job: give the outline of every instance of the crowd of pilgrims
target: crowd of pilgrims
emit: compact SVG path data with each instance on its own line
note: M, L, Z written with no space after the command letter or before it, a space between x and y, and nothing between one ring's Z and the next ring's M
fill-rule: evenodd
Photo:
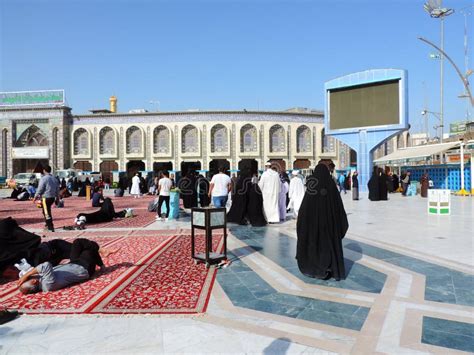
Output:
M345 278L345 273L342 244L342 240L348 228L348 222L340 194L333 176L334 166L331 161L321 161L315 168L313 174L305 178L296 170L292 171L291 179L285 171L278 171L277 167L267 163L260 177L248 170L241 170L238 176L228 177L223 169L209 181L206 177L191 171L179 180L177 186L186 210L197 206L208 207L215 200L214 191L220 190L215 185L219 179L215 177L224 173L223 181L229 181L228 190L230 198L228 209L228 222L243 225L250 224L255 227L284 221L289 210L297 220L296 227L298 236L296 255L298 267L304 275L315 278L327 279L332 277L338 280ZM21 235L28 250L28 240L37 240L34 234L24 231L12 221L7 223L12 231L0 230L0 244L2 251L3 266L18 259L21 253L14 255L21 248L22 243L14 239ZM77 217L86 216L87 220L93 223L96 218L102 220L104 216L108 219L122 217L125 211L116 213L109 197L99 202L103 205L100 210L89 214L81 214ZM160 178L153 181L139 193L155 193ZM95 183L86 181L79 191L89 183L93 190L99 192L101 180ZM123 179L116 190L128 188L131 193L135 189ZM166 178L162 173L161 178ZM142 181L140 176L137 180Z

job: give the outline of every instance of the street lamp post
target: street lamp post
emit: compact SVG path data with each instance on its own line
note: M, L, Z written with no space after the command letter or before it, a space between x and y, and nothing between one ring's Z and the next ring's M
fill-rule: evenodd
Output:
M425 11L433 18L439 18L441 26L441 40L440 63L440 124L441 132L440 141L443 142L444 126L444 18L454 13L454 9L442 8L442 0L429 0L424 6Z

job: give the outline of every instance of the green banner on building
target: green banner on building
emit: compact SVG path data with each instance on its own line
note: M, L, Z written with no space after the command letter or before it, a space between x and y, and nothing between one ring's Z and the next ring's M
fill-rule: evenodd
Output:
M18 106L41 105L64 105L65 99L64 90L46 90L44 91L36 91L14 92L4 92L0 93L0 106Z
M450 135L454 135L466 132L466 121L461 121L459 122L455 122L450 124Z

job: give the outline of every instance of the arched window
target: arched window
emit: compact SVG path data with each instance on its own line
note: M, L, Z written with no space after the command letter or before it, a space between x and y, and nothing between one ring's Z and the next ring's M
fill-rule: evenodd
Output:
M228 143L227 128L224 126L220 124L213 126L211 130L211 151L212 153L219 152L226 152L228 149Z
M74 133L73 140L74 138L74 155L88 155L89 153L89 133L83 128L78 128Z
M199 148L199 144L198 139L199 139L198 132L197 128L191 125L188 125L182 128L182 153L195 153L199 151L198 146Z
M32 125L23 132L18 139L15 144L16 147L40 146L48 146L48 142L47 135L43 133L41 129L37 125Z
M138 153L142 153L142 132L138 127L135 126L129 127L126 132L126 150L127 154Z
M109 127L105 127L100 130L99 136L100 138L100 154L104 154L113 155L115 154L115 133L113 129Z
M270 128L270 152L284 152L286 148L285 131L282 126L279 125L275 125Z
M257 131L256 127L250 124L246 124L241 128L240 132L241 152L257 152Z
M397 149L405 148L405 144L403 134L401 134L397 136Z
M166 154L170 152L170 133L168 128L164 126L160 125L154 129L153 138L154 136L154 143L153 148L154 153L162 153Z
M335 152L335 143L334 138L326 135L325 133L325 129L323 128L321 132L321 135L322 153L331 153Z
M297 152L299 153L306 152L310 152L311 150L311 133L310 129L306 126L300 126L297 130Z

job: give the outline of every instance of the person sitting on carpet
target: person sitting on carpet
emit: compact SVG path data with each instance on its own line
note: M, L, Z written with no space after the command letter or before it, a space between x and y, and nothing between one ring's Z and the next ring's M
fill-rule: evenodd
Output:
M42 291L47 292L62 289L71 285L82 282L91 278L94 275L97 265L103 270L105 269L101 256L105 257L116 251L102 250L96 242L83 238L78 238L72 243L69 263L59 265L54 267L50 262L45 262L38 265L25 274L19 279L18 284L19 290L24 294L29 294Z
M111 198L105 198L100 210L92 213L81 213L77 215L76 220L80 220L80 217L85 217L85 222L89 224L93 224L112 221L115 218L124 218L133 216L131 209L125 209L120 212L116 213Z
M92 195L92 207L101 207L104 201L104 197L99 187L97 185L95 188L94 186L94 191Z

